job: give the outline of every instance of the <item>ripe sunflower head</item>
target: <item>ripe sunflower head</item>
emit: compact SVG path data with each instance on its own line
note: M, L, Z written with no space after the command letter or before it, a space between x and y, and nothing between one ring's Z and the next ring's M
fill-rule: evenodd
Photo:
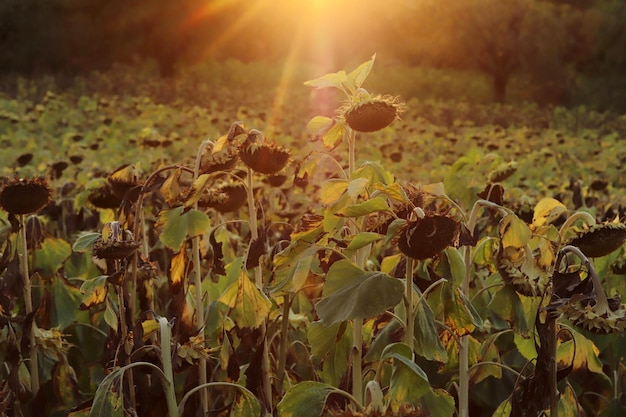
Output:
M44 178L38 177L26 179L16 178L11 179L4 185L0 194L0 206L9 213L15 215L22 215L37 212L48 204L51 200L52 192Z
M414 221L410 221L401 229L398 241L398 246L401 252L410 257L419 260L431 258L443 251L446 247L456 245L459 239L460 227L460 223L455 219L444 214L428 213Z
M360 132L373 132L378 131L388 126L399 117L405 110L405 104L397 97L385 96L367 97L368 98L355 102L349 102L343 105L339 110L339 114L343 116L348 126L355 131Z
M246 139L241 145L239 149L239 154L240 158L249 168L258 173L269 175L273 175L279 172L287 165L290 155L287 149L274 143L270 143L266 142L263 134L256 130L251 130Z
M619 223L597 223L578 232L576 236L568 242L569 244L577 247L588 257L601 257L607 255L620 248L626 240L626 225Z

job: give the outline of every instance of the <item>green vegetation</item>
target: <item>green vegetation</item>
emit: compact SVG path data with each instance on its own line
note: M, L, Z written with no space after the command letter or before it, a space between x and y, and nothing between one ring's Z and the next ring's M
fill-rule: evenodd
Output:
M625 204L626 118L608 111L524 104L522 79L512 80L506 94L520 96L517 104L489 104L490 81L474 76L466 83L430 70L380 66L373 58L349 72L315 73L315 68L300 66L286 80L277 68L269 64L211 63L163 81L154 71L119 68L78 78L63 86L58 78L14 79L16 88L0 97L0 227L0 415L97 416L153 415L312 416L401 416L533 415L548 410L551 416L614 415L625 412L626 307L619 296L626 293ZM461 84L470 91L466 100L458 100Z

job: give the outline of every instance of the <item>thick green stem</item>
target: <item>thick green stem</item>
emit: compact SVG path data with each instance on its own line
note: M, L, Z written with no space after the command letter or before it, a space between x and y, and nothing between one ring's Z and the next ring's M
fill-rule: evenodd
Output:
M405 290L405 297L404 297L406 317L405 336L405 342L411 349L412 352L414 348L414 314L413 291L413 275L414 261L412 257L407 257L405 279L406 277Z
M19 215L19 237L21 246L19 251L20 267L24 285L24 296L25 310L27 315L33 313L32 290L28 262L28 252L26 230L26 225L24 219L24 215ZM39 379L38 360L36 341L36 321L33 316L30 332L30 340L29 351L30 363L31 385L32 392L36 394L39 390L40 383Z
M459 417L469 417L469 343L467 334L460 337L459 346L459 376L458 399L458 413ZM487 200L477 200L473 206L467 224L469 230L473 235L477 223L479 210L483 207L491 208L500 212L500 214L505 215L509 213L505 208L497 204ZM465 269L465 275L461 287L461 291L467 296L469 296L469 290L471 274L471 253L469 247L465 247L464 257Z
M170 326L166 318L160 316L157 320L159 324L161 344L161 359L164 375L167 382L165 389L166 399L169 417L178 417L178 408L175 394L171 350L171 331Z
M353 319L353 346L351 351L352 373L352 395L359 404L363 404L363 383L362 360L363 326L363 318ZM355 168L356 154L355 132L349 128L348 138L348 168L347 175L350 179ZM362 267L361 263L364 261L358 254L353 257L353 261L359 266ZM351 225L350 229L353 234L357 232L355 225Z

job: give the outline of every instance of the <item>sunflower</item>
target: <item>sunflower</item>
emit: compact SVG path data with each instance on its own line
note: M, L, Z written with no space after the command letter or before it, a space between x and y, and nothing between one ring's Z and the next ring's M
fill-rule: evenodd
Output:
M400 101L399 97L383 96L376 96L362 100L355 103L349 102L345 104L339 109L339 113L345 120L347 125L356 132L373 132L378 131L388 126L400 116L405 110L405 105Z
M51 200L51 196L52 192L44 178L40 177L26 179L16 178L11 179L5 184L0 193L0 206L9 213L15 215L22 215L37 212L48 204Z

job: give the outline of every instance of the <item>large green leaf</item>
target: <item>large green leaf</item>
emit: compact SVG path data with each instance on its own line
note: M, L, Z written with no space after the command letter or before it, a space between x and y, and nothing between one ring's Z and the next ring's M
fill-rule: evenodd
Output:
M598 356L600 352L598 348L594 343L579 332L574 329L570 329L574 338L573 340L569 340L560 344L557 349L557 358L560 363L559 367L563 367L572 365L574 370L587 370L591 372L596 373L606 378L601 361Z
M106 376L98 386L93 401L89 417L99 417L103 416L110 417L124 417L123 401L122 378L124 369L120 368L115 370Z
M229 286L219 299L218 301L228 306L230 309L229 317L241 328L256 328L261 325L268 315L272 304L265 294L255 285L245 271L241 271L238 280Z
M417 354L429 360L435 360L441 362L446 362L448 358L447 353L439 337L434 314L430 306L424 301L417 305L415 309L414 326L414 349Z
M52 294L53 303L52 312L52 318L51 327L56 327L64 329L71 324L77 321L88 321L89 316L87 312L80 312L78 309L82 301L82 295L79 289L73 286L63 277L59 277L53 281Z
M76 252L83 252L91 249L96 240L101 237L101 234L96 232L84 232L86 233L81 233L72 246L72 250Z
M47 278L53 275L57 271L62 268L64 261L72 255L72 250L70 244L64 240L59 238L47 237L42 243L40 249L35 250L35 270L39 271L42 276Z
M177 208L162 211L159 216L156 227L162 228L162 232L159 237L162 243L169 248L175 251L179 251L185 239L197 236L208 231L210 226L210 222L206 213L192 209L183 213L184 207L177 207Z
M323 298L316 305L317 312L322 321L328 324L358 318L368 318L376 316L391 307L399 303L402 299L404 287L400 280L396 279L377 271L366 272L347 260L340 260L332 265L327 275Z
M306 381L297 384L290 388L285 394L283 398L277 405L278 412L281 417L317 417L321 416L329 395L337 390L337 389L329 385L319 382L311 381Z

